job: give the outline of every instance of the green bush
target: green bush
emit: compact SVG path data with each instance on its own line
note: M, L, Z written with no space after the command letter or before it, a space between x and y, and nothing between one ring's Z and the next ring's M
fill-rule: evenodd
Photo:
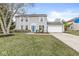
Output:
M31 32L31 30L15 30L14 32L20 33Z

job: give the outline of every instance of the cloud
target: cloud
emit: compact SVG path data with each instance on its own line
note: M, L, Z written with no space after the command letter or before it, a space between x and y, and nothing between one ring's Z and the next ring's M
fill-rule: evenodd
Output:
M53 11L48 14L48 21L53 21L57 18L60 18L65 20L66 21L75 17L79 16L79 12L71 11L73 10L68 10L63 12Z

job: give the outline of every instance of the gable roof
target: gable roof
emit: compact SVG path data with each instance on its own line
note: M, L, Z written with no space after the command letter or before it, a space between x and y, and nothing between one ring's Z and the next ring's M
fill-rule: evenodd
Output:
M47 22L48 25L63 25L63 23L59 22Z
M22 14L15 16L16 17L47 17L47 15L45 14Z
M66 22L73 22L73 19L71 19Z

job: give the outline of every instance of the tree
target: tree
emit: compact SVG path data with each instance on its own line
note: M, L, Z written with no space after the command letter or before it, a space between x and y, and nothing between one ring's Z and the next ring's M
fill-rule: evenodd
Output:
M55 21L56 22L60 22L62 20L60 18L56 18Z
M4 34L6 34L6 35L10 33L10 29L12 22L13 18L15 15L15 13L16 15L18 11L19 12L21 8L25 6L29 6L31 4L18 3L0 3L0 20L1 28ZM8 24L7 22L8 19Z
M71 27L69 26L73 23L71 22L64 22L64 25L65 31L69 28L67 27Z

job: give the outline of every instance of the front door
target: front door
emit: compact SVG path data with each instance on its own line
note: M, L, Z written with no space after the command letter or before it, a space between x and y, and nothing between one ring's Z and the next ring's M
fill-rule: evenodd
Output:
M36 32L36 26L32 26L31 28L32 32Z

